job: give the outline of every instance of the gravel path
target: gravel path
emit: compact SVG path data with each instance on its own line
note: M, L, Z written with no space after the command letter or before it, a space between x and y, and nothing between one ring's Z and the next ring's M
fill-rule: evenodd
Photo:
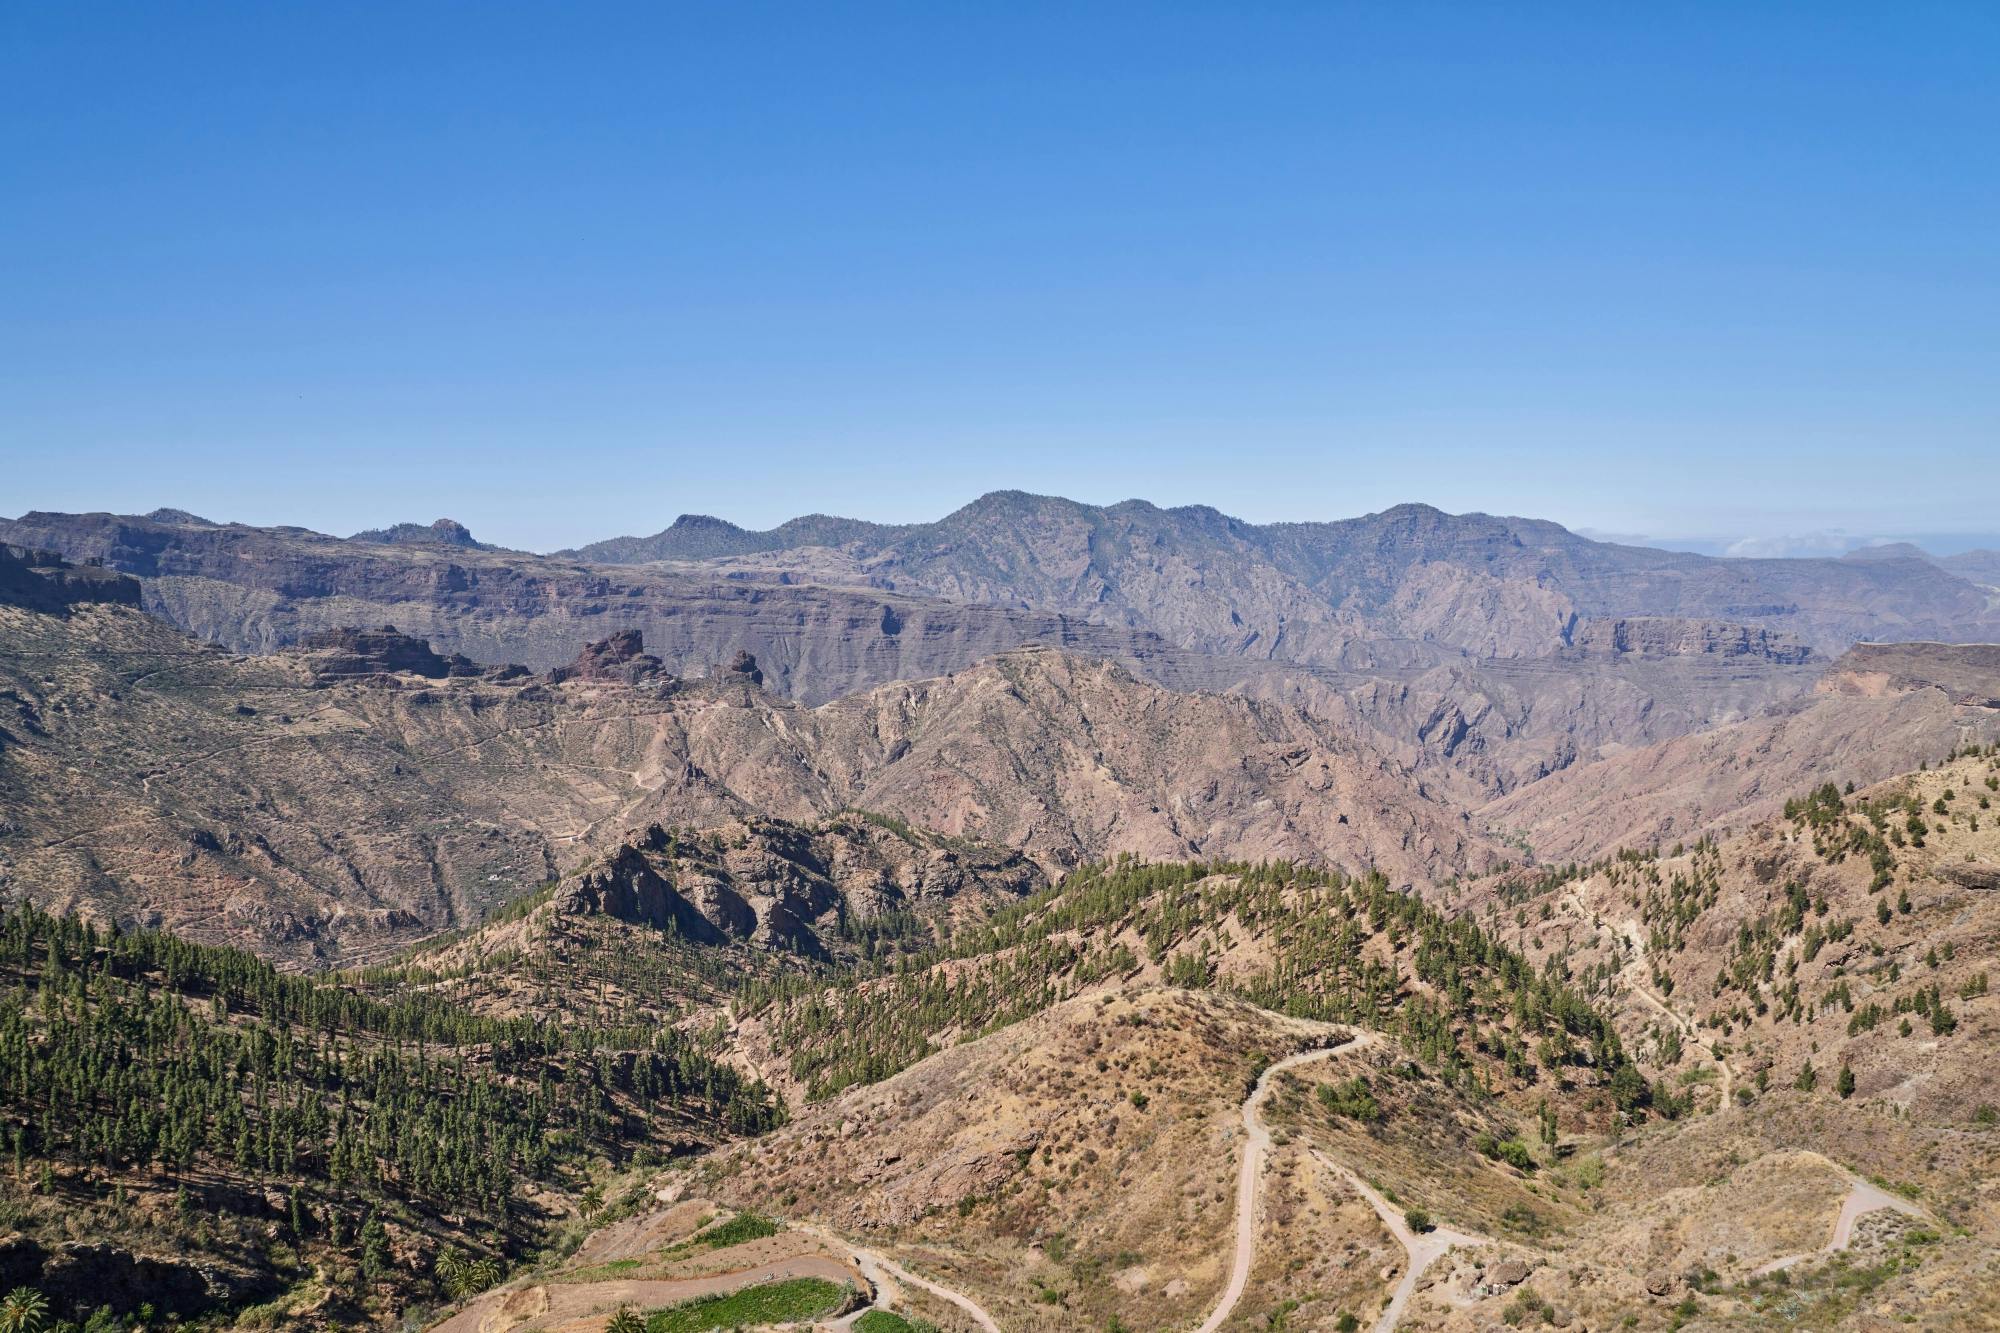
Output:
M1752 1276L1764 1276L1793 1267L1808 1260L1841 1251L1849 1247L1858 1218L1873 1212L1889 1209L1920 1220L1931 1220L1925 1210L1907 1200L1891 1194L1867 1181L1850 1174L1850 1188L1837 1215L1828 1243L1817 1251L1786 1256L1772 1261L1752 1270Z
M1230 1316L1246 1288L1254 1255L1257 1211L1260 1196L1263 1160L1271 1144L1271 1135L1259 1112L1275 1076L1302 1065L1370 1045L1376 1040L1373 1034L1362 1033L1332 1047L1299 1053L1270 1065L1259 1078L1241 1110L1247 1136L1239 1169L1233 1262L1229 1280L1220 1302L1196 1333L1216 1333Z

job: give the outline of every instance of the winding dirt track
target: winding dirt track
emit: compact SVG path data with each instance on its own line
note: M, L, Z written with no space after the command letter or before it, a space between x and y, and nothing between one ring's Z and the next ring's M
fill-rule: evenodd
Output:
M1247 1135L1239 1169L1234 1253L1231 1273L1220 1302L1196 1333L1216 1333L1226 1321L1244 1294L1254 1256L1256 1224L1263 1162L1271 1143L1271 1135L1258 1112L1275 1076L1302 1065L1370 1045L1376 1040L1373 1034L1360 1033L1335 1046L1299 1053L1274 1063L1264 1070L1244 1104L1241 1114Z
M1860 1217L1876 1211L1889 1209L1920 1220L1931 1220L1926 1210L1906 1200L1890 1194L1871 1183L1849 1173L1850 1188L1836 1217L1828 1243L1817 1251L1781 1257L1752 1270L1752 1276L1763 1276L1793 1267L1805 1261L1844 1250L1850 1245L1854 1228Z
M1375 1211L1389 1232L1405 1249L1408 1259L1405 1273L1375 1326L1376 1333L1388 1333L1395 1328L1423 1273L1430 1264L1456 1246L1470 1247L1488 1243L1488 1238L1438 1227L1423 1233L1413 1232L1404 1217L1352 1170L1315 1149L1312 1155L1330 1172L1345 1179Z
M1707 1052L1718 1068L1720 1075L1720 1109L1727 1111L1733 1107L1734 1072L1727 1060L1715 1054L1713 1048L1703 1039L1695 1022L1673 1008L1650 987L1644 964L1646 945L1637 922L1616 922L1607 924L1629 946L1630 956L1621 969L1621 975L1643 1001L1675 1027L1684 1043ZM1566 895L1567 900L1580 916L1592 922L1603 920L1600 914L1590 911L1573 890Z
M896 1303L898 1296L897 1283L905 1283L918 1288L961 1309L988 1333L1000 1333L998 1326L987 1312L967 1296L916 1275L881 1254L860 1248L821 1227L805 1225L804 1229L837 1249L845 1249L852 1254L854 1263L866 1278L875 1295L872 1303L828 1324L833 1329L849 1329L870 1309L888 1310Z

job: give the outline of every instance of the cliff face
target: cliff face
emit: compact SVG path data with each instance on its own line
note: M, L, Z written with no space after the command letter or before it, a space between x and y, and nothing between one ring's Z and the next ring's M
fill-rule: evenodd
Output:
M314 677L320 680L403 673L435 679L478 674L478 667L464 656L440 656L425 641L401 633L391 624L373 630L347 628L309 633L302 638L299 649Z
M139 581L95 565L73 565L57 552L14 547L0 543L0 604L56 614L79 605L103 603L137 606L142 596Z
M494 550L422 529L401 545L389 529L365 542L197 520L33 513L0 524L0 535L142 577L149 609L185 629L243 651L266 651L315 630L386 621L475 660L552 668L610 633L635 628L671 671L685 674L743 649L757 656L778 690L817 702L878 682L946 672L1023 643L1048 643L1130 662L1171 650L1340 671L1375 671L1586 652L1760 656L1785 664L1868 640L2000 638L2000 616L1984 590L1927 559L1726 560L1592 542L1543 521L1447 514L1414 504L1340 523L1249 525L1204 508L1162 509L1138 501L1106 507L999 492L932 524L892 527L814 516L755 534L712 519L685 518L657 539L621 539L576 553L599 561L671 554L678 564L622 565Z
M1748 660L1784 665L1800 665L1813 660L1813 649L1789 632L1756 626L1672 617L1624 617L1582 621L1567 638L1567 646L1582 655L1634 655L1642 657L1705 657Z
M1853 646L1832 665L1816 687L1820 693L1880 697L1930 689L1939 691L1954 705L2000 711L2000 644L1866 643Z
M450 542L356 543L291 529L256 529L168 513L146 518L34 514L5 526L138 574L149 611L237 651L262 652L358 624L392 623L449 657L569 672L591 644L639 635L661 674L701 677L741 652L755 658L767 689L815 704L894 681L961 672L994 655L1035 643L1118 663L1170 689L1233 691L1317 711L1471 801L1488 799L1578 761L1744 718L1808 686L1816 659L1795 630L1679 616L1588 615L1560 585L1588 583L1568 555L1598 550L1551 525L1440 514L1414 507L1350 524L1253 528L1209 511L1089 506L994 496L938 525L891 529L814 517L762 535L695 518L675 525L673 552L749 551L696 564L596 567ZM989 600L955 602L906 589L913 569L939 593ZM1676 598L1676 574L1636 600ZM795 543L841 538L841 549Z
M891 934L914 932L932 942L952 922L982 916L1047 884L1046 877L1027 857L992 845L945 838L878 818L849 814L805 825L754 817L706 830L670 830L655 824L625 842L607 859L564 883L553 900L556 913L607 916L674 932L682 938L705 943L742 942L793 954L829 959L873 924L886 924Z
M326 674L325 663L388 636L377 630L335 647L248 658L196 642L127 606L87 605L60 616L0 606L0 893L250 947L294 963L361 962L458 924L615 846L644 825L706 828L757 815L807 822L857 808L938 833L1015 847L1044 872L1116 853L1295 857L1359 870L1372 862L1406 879L1487 860L1491 853L1460 816L1391 761L1293 709L1239 698L1170 692L1117 668L1045 650L1013 654L953 677L883 687L813 709L766 692L751 661L688 682L656 671L613 645L589 656L597 668L554 679L504 671L436 674L429 658L395 671L379 656L352 674Z
M890 593L737 580L699 571L598 568L523 554L425 543L360 544L293 529L265 529L96 515L31 514L0 525L0 535L39 533L73 561L93 559L143 580L145 609L176 627L240 652L264 653L357 624L391 624L445 652L486 664L519 663L540 671L567 665L588 645L633 630L675 675L697 675L743 651L754 656L777 691L815 703L889 680L940 675L1027 643L1041 643L1128 661L1158 654L1166 647L1153 635L1096 624L1075 616L1016 607L958 606Z

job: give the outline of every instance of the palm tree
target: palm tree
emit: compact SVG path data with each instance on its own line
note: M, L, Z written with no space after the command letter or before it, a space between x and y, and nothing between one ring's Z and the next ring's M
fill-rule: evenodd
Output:
M646 1324L642 1317L624 1305L620 1305L607 1325L605 1333L645 1333Z
M483 1291L497 1283L502 1275L501 1267L494 1259L485 1257L472 1260L455 1248L447 1248L440 1253L433 1264L434 1276L450 1297L458 1299Z
M0 1333L39 1333L45 1323L49 1305L41 1293L25 1286L16 1288L0 1302Z
M445 1248L436 1258L433 1265L434 1276L447 1293L455 1298L462 1294L460 1286L467 1264L464 1255L455 1248Z

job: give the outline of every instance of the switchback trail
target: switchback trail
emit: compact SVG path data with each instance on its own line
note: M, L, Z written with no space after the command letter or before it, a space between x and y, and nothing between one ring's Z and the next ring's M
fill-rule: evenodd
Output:
M1673 1025L1683 1042L1706 1051L1720 1072L1720 1109L1727 1110L1732 1106L1734 1073L1726 1059L1716 1054L1712 1046L1704 1041L1695 1022L1677 1011L1652 989L1647 978L1645 964L1646 946L1637 922L1609 923L1610 927L1629 948L1630 956L1620 971L1639 998ZM1602 920L1600 914L1590 911L1573 890L1566 895L1568 902L1581 917L1592 922Z

